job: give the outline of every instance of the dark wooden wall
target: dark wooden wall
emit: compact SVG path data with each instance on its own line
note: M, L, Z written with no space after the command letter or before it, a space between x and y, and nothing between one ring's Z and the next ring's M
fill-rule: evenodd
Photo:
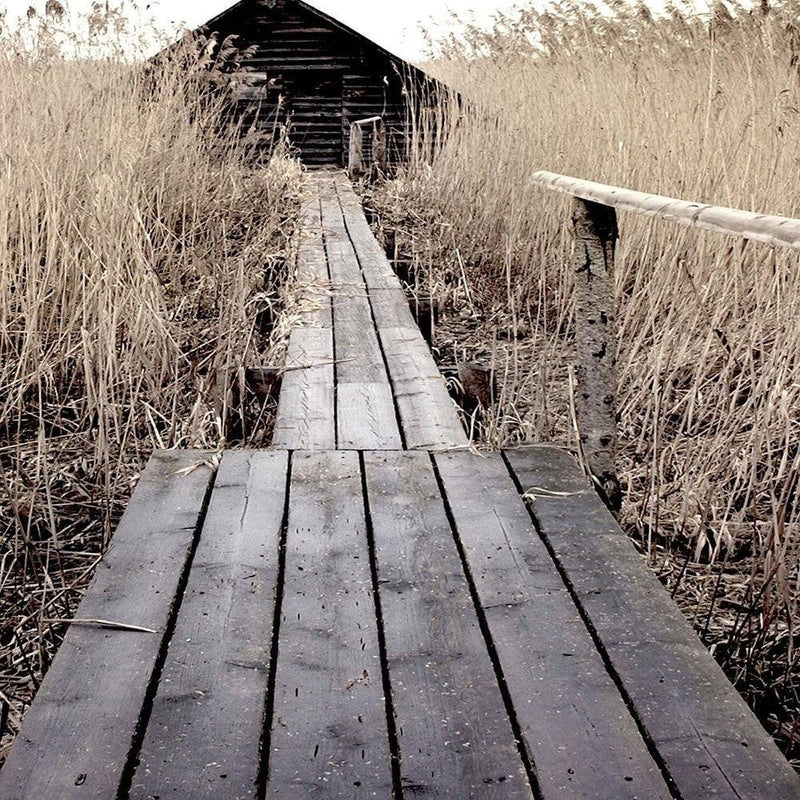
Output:
M294 0L247 0L209 23L209 30L218 34L221 40L234 35L237 48L244 51L252 47L253 53L244 62L248 68L237 91L237 112L248 126L254 126L268 136L288 121L291 142L305 163L312 165L330 164L344 166L348 154L350 123L376 114L383 117L389 133L389 159L396 162L405 157L410 117L406 86L414 87L416 94L428 96L433 83L418 70L386 52L366 39Z

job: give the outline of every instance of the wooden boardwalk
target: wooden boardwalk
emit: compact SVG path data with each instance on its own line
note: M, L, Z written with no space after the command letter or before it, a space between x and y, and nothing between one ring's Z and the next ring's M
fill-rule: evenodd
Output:
M356 195L343 172L320 173L313 179L317 184L319 199L305 211L304 234L298 260L298 279L303 290L303 321L292 333L276 423L273 446L289 449L325 450L336 449L445 449L468 446L468 441L438 369L412 315L402 287L368 225Z
M291 357L306 368L287 373L275 448L267 451L227 451L219 463L194 450L155 453L76 617L137 626L138 630L73 623L0 775L1 800L120 800L312 798L533 798L537 800L800 799L797 776L701 644L566 451L544 445L483 456L470 452L399 300L401 295L341 176L321 177L321 202L310 209L299 271L307 284L307 319L291 338Z

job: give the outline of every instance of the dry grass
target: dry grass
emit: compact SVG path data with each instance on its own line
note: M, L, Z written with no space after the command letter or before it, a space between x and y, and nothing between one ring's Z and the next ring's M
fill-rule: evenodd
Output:
M263 426L246 414L247 395L231 390L246 366L269 363L272 343L268 323L278 305L282 265L292 237L301 175L298 163L278 152L256 172L248 158L248 142L224 130L222 105L205 91L215 74L205 50L192 46L175 62L153 71L110 56L102 60L62 59L52 37L33 41L7 35L0 43L0 457L0 707L6 746L57 645L64 626L53 627L47 620L71 615L142 467L153 447L219 447L232 438L262 444Z
M534 169L546 169L651 192L789 216L800 215L800 185L797 180L800 145L800 39L795 4L733 19L719 11L710 27L679 15L656 23L639 8L608 19L564 3L557 15L500 19L494 32L469 30L429 67L473 101L460 122L441 120L440 151L420 142L420 158L375 198L386 224L405 230L399 247L414 259L418 276L444 307L442 358L494 360L502 391L483 432L489 445L536 440L573 441L567 402L566 376L572 348L572 291L568 202L531 186L527 178ZM733 678L791 757L800 757L800 659L797 654L800 521L798 517L800 305L797 256L767 247L622 215L618 263L621 473L627 491L621 516Z

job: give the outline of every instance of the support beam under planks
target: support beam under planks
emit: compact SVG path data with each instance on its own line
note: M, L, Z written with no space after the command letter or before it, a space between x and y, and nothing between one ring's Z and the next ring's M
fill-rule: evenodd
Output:
M667 800L672 796L661 773L615 685L547 551L537 533L500 454L438 453L435 459L449 507L526 745L534 764L542 800Z
M507 459L522 490L534 489L533 511L542 535L572 591L610 667L681 797L689 799L776 800L800 797L800 779L704 647L678 609L595 494L570 454L554 447L532 447L507 451Z
M396 722L402 784L408 796L448 798L515 799L532 797L532 791L482 633L428 453L408 451L364 454L370 516L373 532L388 670Z
M286 545L284 591L281 613L275 695L271 727L267 798L273 800L314 797L359 799L392 797L391 761L368 541L358 454L349 450L327 453L298 453L294 455Z
M336 376L338 449L401 449L402 443L392 392L364 281L344 224L341 207L336 193L334 177L319 178L322 189L322 223L333 291L333 314L336 361Z
M282 449L331 450L336 448L333 326L330 293L330 281L321 228L320 201L315 187L314 198L305 211L302 222L302 240L298 251L296 279L299 285L299 307L301 319L291 332L273 437L273 446Z
M378 333L388 369L406 442L408 449L439 449L466 448L469 442L443 378L411 312L404 292L396 275L370 229L358 199L350 183L343 174L336 177L336 189L341 205L347 231L353 245L369 294Z
M130 794L130 800L151 800L155 797L238 799L257 798L261 750L279 562L279 549L286 496L288 452L229 451L223 457L154 703Z
M198 451L164 451L153 454L86 595L75 615L79 619L100 619L152 629L154 633L72 624L26 718L13 750L0 773L0 796L5 800L105 800L116 798L137 737L150 684L157 672L162 643L169 632L181 582L191 560L193 546L214 474L204 463L209 455Z

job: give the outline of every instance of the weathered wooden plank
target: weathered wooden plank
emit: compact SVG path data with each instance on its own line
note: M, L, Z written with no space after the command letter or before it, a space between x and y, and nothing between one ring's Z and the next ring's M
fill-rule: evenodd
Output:
M302 321L291 331L284 374L272 442L274 447L285 449L327 450L336 448L333 327L328 268L322 236L318 187L315 180L312 185L314 200L305 211L302 224L302 238L297 261L298 302L302 313Z
M370 297L370 301L394 393L407 447L412 448L437 449L467 447L469 442L442 377L412 315L400 283L380 246L370 230L359 201L345 175L339 175L335 182L347 231L358 258Z
M283 604L281 615L274 709L271 731L268 798L390 798L392 791L390 756L376 620L358 454L345 452L295 454L290 493Z
M682 798L735 798L739 800L765 800L800 796L800 780L689 626L663 588L602 505L569 454L556 448L534 447L508 451L507 458L521 486L534 492L533 511L543 536L554 555L643 728L649 736ZM565 492L565 496L551 496L547 492Z
M157 630L156 634L78 625L72 625L25 719L22 730L0 774L0 796L5 800L72 800L105 800L116 797L143 717L143 708L165 635L169 627L181 580L190 560L197 527L203 515L206 496L213 477L212 470L201 464L209 455L198 451L165 451L154 454L113 537L111 546L75 615L82 619L103 619ZM178 472L197 464L193 471Z
M334 375L332 333L329 329L297 328L292 332L286 361L288 370L284 375L272 443L275 448L297 450L329 450L335 448Z
M333 306L337 393L338 447L344 449L399 449L402 445L391 388L360 268L346 231L335 187L335 176L322 182L322 221L331 278L334 289Z
M130 800L150 800L155 797L241 799L256 798L278 572L279 548L285 501L288 453L233 451L223 457L154 703L130 794Z
M441 453L435 457L448 502L474 584L481 603L525 743L534 763L543 800L621 800L625 798L671 798L671 793L609 674L574 604L533 524L500 456L481 456L469 453Z
M449 798L531 798L531 790L496 679L428 455L421 452L365 453L366 480L374 539L387 660L398 735L402 783L408 795Z

